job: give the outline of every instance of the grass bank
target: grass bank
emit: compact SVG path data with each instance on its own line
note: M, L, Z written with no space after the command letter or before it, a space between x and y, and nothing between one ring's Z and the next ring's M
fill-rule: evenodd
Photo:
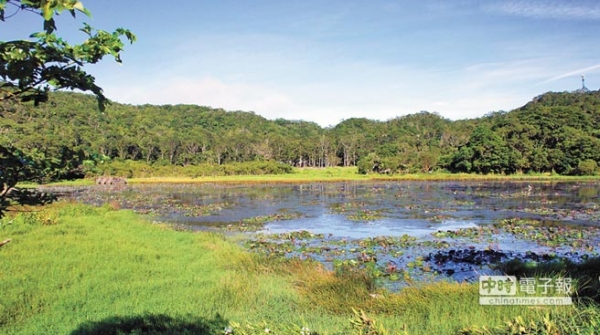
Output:
M362 272L333 273L316 264L294 260L282 261L251 254L219 234L178 231L167 226L151 223L129 211L114 210L107 206L99 208L61 202L39 211L14 215L0 220L0 240L12 239L0 248L0 334L223 334L230 330L235 334L264 334L267 327L274 334L521 334L511 331L509 327L564 327L574 324L582 330L600 319L600 315L595 307L557 307L479 306L476 285L442 283L420 287L411 287L397 294L388 293L373 286L373 281ZM535 334L561 334L548 331ZM354 314L352 309L366 311Z
M365 175L359 174L356 167L332 167L328 168L293 168L292 173L276 174L247 175L213 176L187 177L175 175L171 177L159 177L131 178L127 181L133 184L156 183L293 183L316 182L363 181L541 181L600 181L600 176L564 176L553 174L520 174L510 175L488 174L487 175L458 173L458 174L442 172L418 174L405 174L385 175L373 174ZM90 185L94 184L94 179L81 179L83 180L64 181L50 185L75 186Z

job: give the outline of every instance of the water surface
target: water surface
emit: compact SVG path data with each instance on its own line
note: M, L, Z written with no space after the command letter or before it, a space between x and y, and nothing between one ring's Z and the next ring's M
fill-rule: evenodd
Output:
M187 225L196 228L223 225L249 218L280 213L297 213L300 217L290 220L272 222L265 225L263 232L281 233L302 229L339 237L360 238L378 236L425 235L438 230L450 230L489 224L503 218L527 217L561 221L572 224L598 225L598 197L600 185L596 183L536 183L514 182L378 182L322 183L283 185L276 184L244 185L201 184L179 185L134 185L125 190L119 190L95 187L78 196L82 201L97 204L117 201L122 207L155 214L160 220ZM193 212L196 207L206 208L205 212Z
M72 193L77 200L98 205L108 203L152 216L153 220L181 225L194 230L240 231L247 234L247 248L258 252L319 260L331 268L338 266L366 267L386 278L395 279L402 274L423 279L433 274L448 276L456 280L475 280L479 274L494 273L493 263L518 258L529 261L550 261L556 257L564 257L578 261L597 252L600 247L600 207L598 201L600 184L591 182L452 182L446 181L404 182L368 182L234 185L214 184L173 184L135 185L122 189L91 187Z

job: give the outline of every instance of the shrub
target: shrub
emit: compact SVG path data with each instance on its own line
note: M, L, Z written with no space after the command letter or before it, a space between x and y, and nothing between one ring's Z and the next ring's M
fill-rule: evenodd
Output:
M596 161L592 159L585 159L587 160L580 161L578 165L577 170L578 174L583 175L595 175L598 169L598 165Z

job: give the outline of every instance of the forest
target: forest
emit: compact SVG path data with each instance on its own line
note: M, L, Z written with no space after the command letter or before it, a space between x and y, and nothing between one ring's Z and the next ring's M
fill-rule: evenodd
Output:
M380 121L363 118L349 118L332 127L323 128L313 122L280 119L268 120L252 112L233 111L193 105L132 105L113 102L101 111L94 96L80 93L52 92L47 102L34 107L34 103L3 102L0 123L0 146L17 148L25 159L44 166L44 181L79 178L121 172L104 168L119 163L133 167L126 177L139 176L144 170L168 167L204 166L203 172L215 174L268 173L290 172L292 166L305 167L357 166L360 173L428 173L434 171L460 172L481 174L552 173L567 175L596 175L600 158L600 91L546 93L535 98L524 106L509 112L493 112L479 118L453 121L427 111Z

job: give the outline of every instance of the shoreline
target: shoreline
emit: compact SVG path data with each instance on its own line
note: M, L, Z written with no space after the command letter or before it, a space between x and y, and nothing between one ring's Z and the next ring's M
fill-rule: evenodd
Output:
M216 176L188 177L184 176L171 176L139 177L127 178L128 184L153 184L157 183L186 184L220 183L227 184L253 184L311 183L315 182L322 183L349 182L383 182L388 181L392 182L409 181L480 181L519 182L571 182L600 181L600 176L569 176L545 174L541 175L501 175L455 174L447 173L388 175L360 175L348 168L337 168L333 169L297 169L295 173L287 174L252 175ZM79 179L70 181L60 181L47 184L45 186L83 186L96 184L93 179Z

